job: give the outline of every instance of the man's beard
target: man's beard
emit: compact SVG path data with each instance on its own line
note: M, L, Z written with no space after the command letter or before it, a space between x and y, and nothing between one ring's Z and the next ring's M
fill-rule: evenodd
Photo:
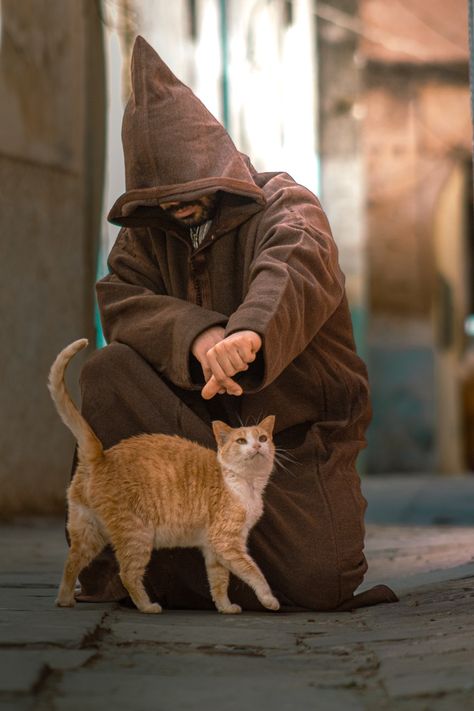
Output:
M195 227L203 224L212 218L216 212L217 199L215 195L204 196L194 201L184 202L180 202L176 205L172 204L168 207L162 206L162 209L175 220L190 227Z

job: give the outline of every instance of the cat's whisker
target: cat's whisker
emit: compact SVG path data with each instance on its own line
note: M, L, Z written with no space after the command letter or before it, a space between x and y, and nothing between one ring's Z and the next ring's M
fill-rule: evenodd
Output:
M293 467L292 468L296 466L301 466L301 463L291 459L286 458L285 456L280 453L275 453L275 459L282 467L284 461L286 465ZM296 472L291 472L294 473Z
M256 426L262 421L263 417L263 411L260 411L258 416L253 415L249 415L249 416L246 421L251 422L251 426Z
M289 465L299 466L300 463L281 455L278 455L279 460L284 461Z
M274 450L280 455L283 455L287 457L296 461L296 458L289 452L285 450L276 448L278 449Z
M283 452L275 451L275 457L276 457L287 460L287 461L292 462L297 461L292 457L288 456L287 454Z
M275 454L281 458L285 459L286 460L291 463L298 464L300 464L299 463L295 457L287 452L283 451L276 450Z
M274 460L274 465L278 467L289 474L290 476L295 477L296 473L292 471L280 461L276 458Z
M279 446L275 445L275 451L287 454L287 455L292 456L289 450Z

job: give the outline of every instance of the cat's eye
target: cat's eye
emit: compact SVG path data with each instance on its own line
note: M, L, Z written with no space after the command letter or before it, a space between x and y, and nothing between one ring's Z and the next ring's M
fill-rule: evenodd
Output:
M239 438L235 441L239 444L242 445L247 443L247 440L244 438Z
M260 435L259 437L259 441L262 442L266 442L268 438L266 435Z

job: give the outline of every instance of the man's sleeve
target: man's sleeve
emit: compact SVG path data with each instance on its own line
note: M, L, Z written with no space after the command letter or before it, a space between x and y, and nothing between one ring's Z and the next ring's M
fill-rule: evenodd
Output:
M123 228L110 254L108 262L110 273L97 283L97 295L104 334L108 342L117 341L128 345L135 350L159 372L178 386L189 389L199 387L193 384L189 370L190 351L193 341L200 333L213 326L226 326L228 316L207 310L193 303L167 295L158 265L151 252L149 238L142 231L138 236Z
M304 189L305 200L301 200L301 186L281 190L270 204L259 226L260 235L254 259L251 266L247 293L242 304L229 318L226 329L226 336L238 331L250 329L260 334L263 343L255 365L237 379L246 392L257 391L269 385L308 345L337 308L344 296L344 277L338 265L337 252L326 217L315 197Z

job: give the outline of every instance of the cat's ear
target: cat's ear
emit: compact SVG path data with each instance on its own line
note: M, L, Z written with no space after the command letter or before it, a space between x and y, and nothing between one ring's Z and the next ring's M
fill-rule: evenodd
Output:
M222 421L217 420L212 422L212 427L215 438L217 442L218 446L222 446L226 441L232 429L231 427Z
M275 416L271 415L265 418L260 422L258 426L263 429L264 429L271 437L273 432L275 421Z

